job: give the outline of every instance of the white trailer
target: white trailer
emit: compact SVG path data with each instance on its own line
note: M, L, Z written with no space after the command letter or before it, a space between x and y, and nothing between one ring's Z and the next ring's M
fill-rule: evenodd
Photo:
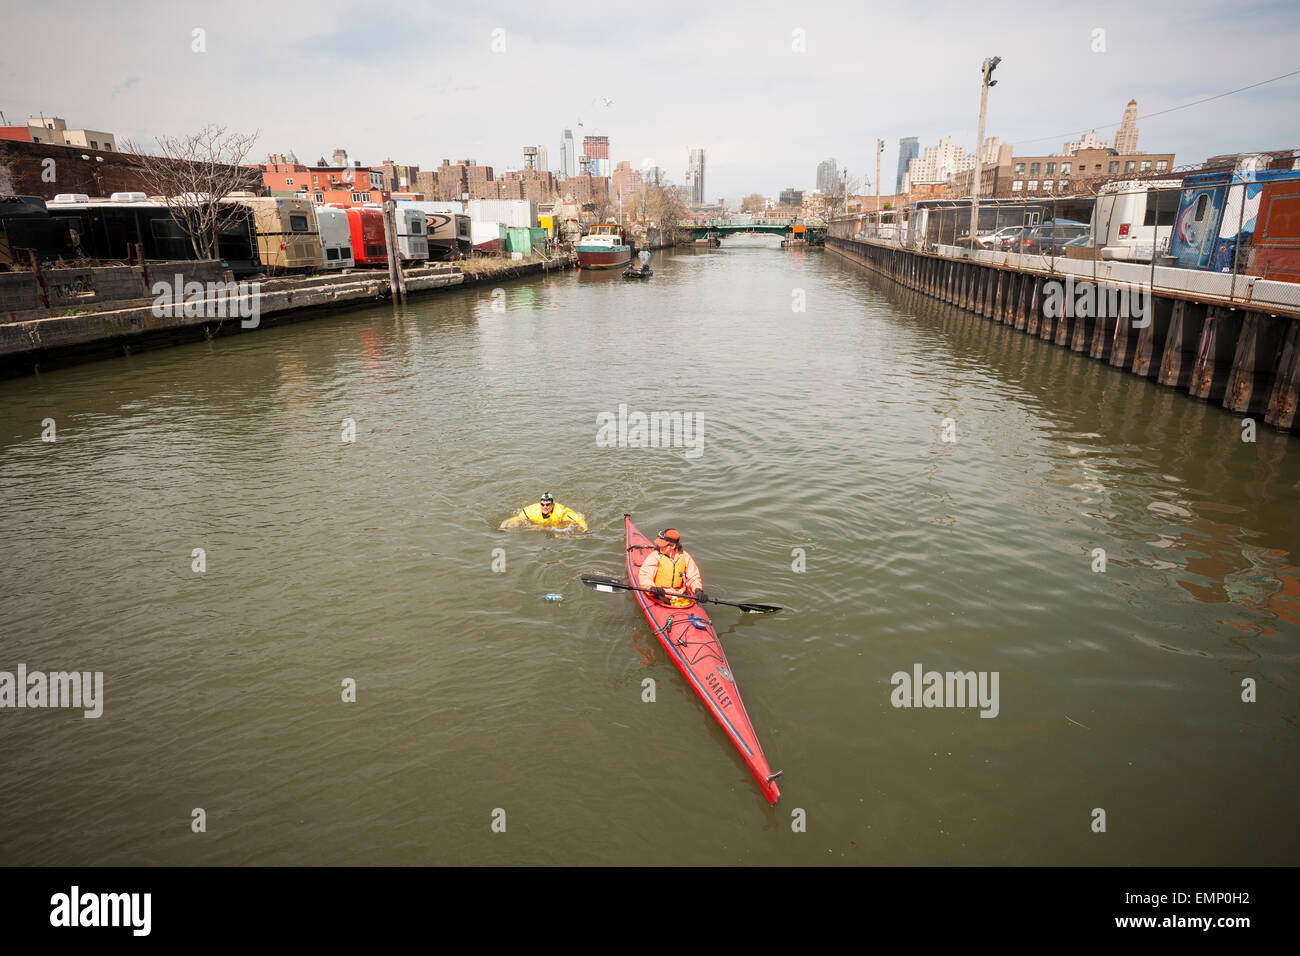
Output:
M397 235L397 245L401 258L406 261L428 260L429 256L426 215L422 210L411 208L409 203L397 203L395 211L395 219Z
M352 250L350 225L346 210L317 205L316 211L320 240L323 252L324 268L328 270L351 268L356 265Z

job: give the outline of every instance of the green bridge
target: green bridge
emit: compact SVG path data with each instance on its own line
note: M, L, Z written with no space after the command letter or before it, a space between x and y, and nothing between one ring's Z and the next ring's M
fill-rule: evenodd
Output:
M826 224L793 219L777 220L756 220L710 220L703 223L688 221L679 224L679 229L688 233L693 239L720 238L727 236L747 234L769 234L789 238L797 235L815 243L824 240L826 233ZM801 227L797 233L795 227Z

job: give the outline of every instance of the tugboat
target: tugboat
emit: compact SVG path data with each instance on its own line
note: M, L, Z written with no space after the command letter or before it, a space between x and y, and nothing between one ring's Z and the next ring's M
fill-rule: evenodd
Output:
M630 264L628 268L623 272L623 278L628 279L643 279L651 277L653 274L649 265L650 255L649 251L642 250L638 255L638 264Z
M623 266L629 263L631 258L631 247L624 238L622 228L616 223L595 224L579 241L576 248L579 268L586 269L608 269Z

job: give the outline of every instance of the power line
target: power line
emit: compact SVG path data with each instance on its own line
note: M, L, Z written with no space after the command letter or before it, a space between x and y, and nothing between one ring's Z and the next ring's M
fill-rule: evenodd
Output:
M1236 89L1170 108L1138 116L1135 121L1159 116L1199 105L1300 74L1300 69ZM1123 123L1107 123L1094 126L1087 129L1075 131L1029 140L1015 140L1019 144L1026 145L1082 135L1087 132L1121 126Z

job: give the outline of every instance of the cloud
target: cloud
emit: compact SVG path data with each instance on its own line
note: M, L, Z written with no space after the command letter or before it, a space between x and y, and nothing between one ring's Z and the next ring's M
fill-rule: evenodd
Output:
M979 64L986 55L1003 56L989 102L988 133L1035 154L1059 150L1069 133L1117 123L1128 98L1137 97L1141 113L1155 112L1295 69L1300 39L1300 9L1279 3L1262 19L1204 0L1182 2L1176 14L1129 3L1104 2L1053 10L1008 3L731 3L667 2L613 7L611 17L557 0L440 7L326 0L305 7L225 0L219 5L143 0L128 25L113 7L87 3L12 8L6 15L15 35L60 37L57 61L38 43L8 49L5 111L64 115L73 126L181 133L210 122L262 132L258 149L315 158L341 145L363 163L392 159L431 168L443 159L471 157L501 169L519 167L524 145L545 145L556 166L562 129L609 136L614 161L655 156L673 181L682 182L690 148L705 147L709 197L812 187L818 161L832 155L857 178L875 179L874 139L884 138L883 185L892 189L899 137L917 135L923 148L947 134L973 149L979 106ZM1291 146L1300 141L1299 83L1294 79L1140 122L1140 149L1175 152L1179 163L1240 149ZM191 51L191 30L207 30L207 53ZM1106 52L1092 52L1093 30L1105 29ZM802 31L807 52L794 50L795 30ZM615 105L596 108L603 95Z

